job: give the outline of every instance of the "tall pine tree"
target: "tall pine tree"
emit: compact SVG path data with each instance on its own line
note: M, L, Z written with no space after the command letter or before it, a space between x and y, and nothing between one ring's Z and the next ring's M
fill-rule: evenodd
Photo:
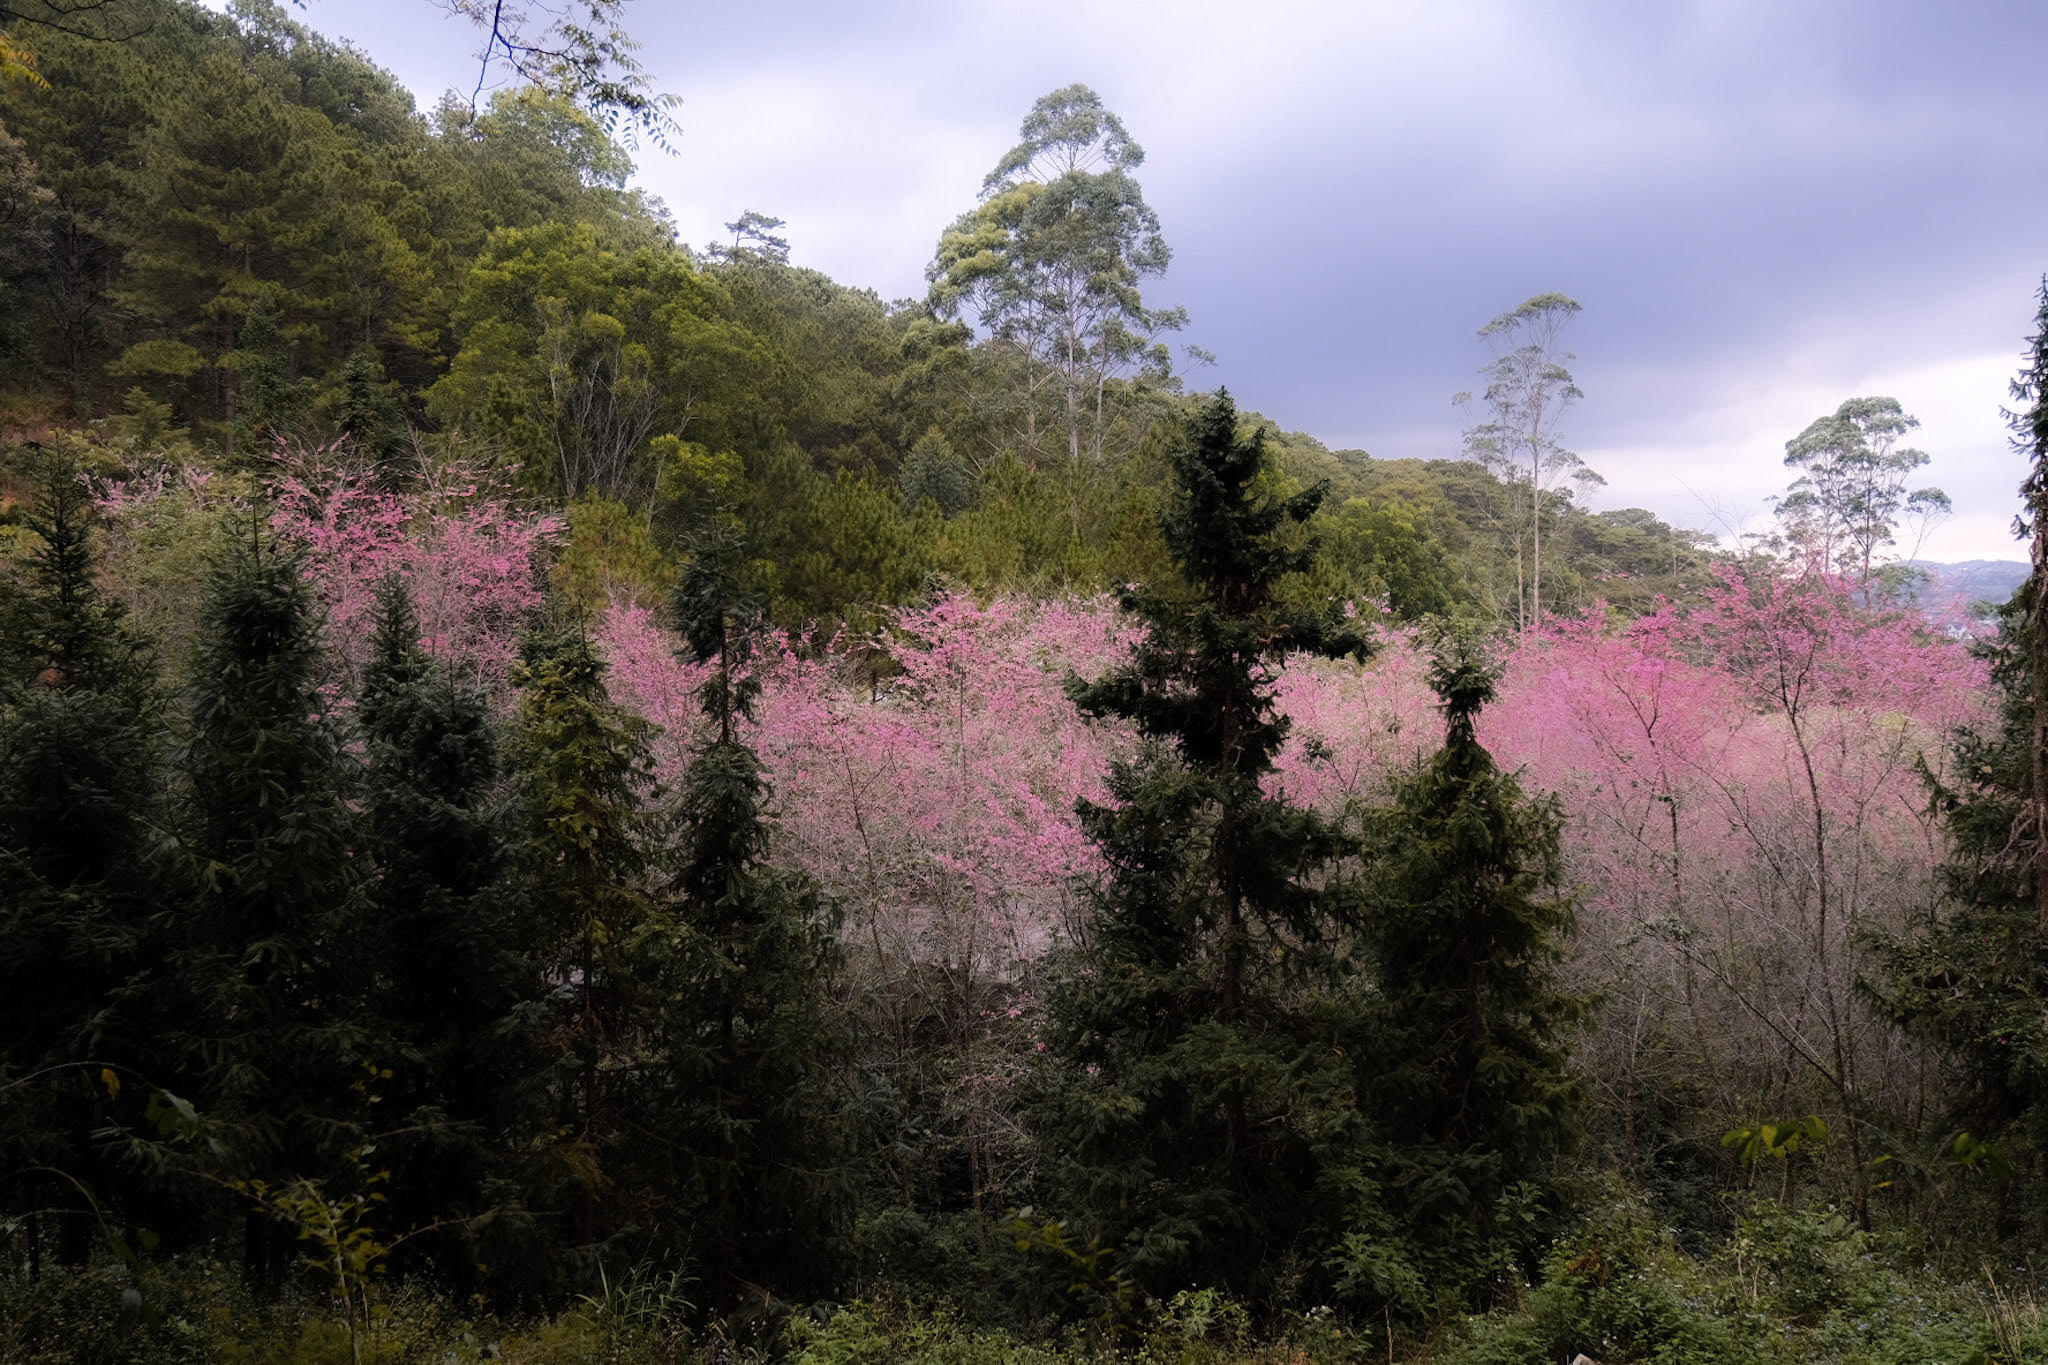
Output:
M845 1203L846 1150L828 1067L841 1049L824 995L841 957L833 925L810 878L769 864L768 788L759 759L744 737L759 684L753 668L759 608L741 589L740 537L718 524L703 531L675 601L689 658L712 668L698 696L710 726L692 758L678 807L677 861L670 885L673 918L650 938L650 974L660 985L660 1169L687 1200L689 1239L717 1304L730 1304L747 1284L765 1284L785 1293L824 1290L833 1235Z
M606 666L586 633L571 629L536 633L526 643L515 678L522 690L512 755L519 802L519 869L524 894L532 900L542 952L540 968L556 989L552 1036L557 1055L552 1125L562 1138L549 1146L553 1190L573 1207L572 1239L592 1251L617 1228L600 1225L600 1191L608 1184L622 1124L617 1086L619 1063L632 1047L645 1005L628 948L643 932L650 910L645 884L648 867L646 801L651 791L646 723L611 702L605 687Z
M164 1069L154 1041L151 986L160 944L152 927L161 872L156 839L161 758L155 739L162 716L149 655L119 610L94 583L93 504L73 462L48 456L24 524L37 540L20 582L0 581L0 946L0 1172L11 1173L0 1193L15 1208L59 1207L58 1245L72 1260L81 1256L98 1214L136 1215L136 1181L91 1136L122 1116L115 1106L122 1084L138 1097Z
M189 735L179 761L179 833L189 899L178 916L180 941L173 954L184 1018L174 1030L203 1109L233 1135L230 1176L270 1182L326 1176L361 1133L363 945L357 932L359 880L351 774L322 690L327 678L317 603L296 555L252 513L230 529L208 573L198 627ZM251 1212L247 1223L246 1266L258 1278L275 1278L285 1264L291 1238L261 1215Z
M1365 1034L1372 1042L1364 1092L1375 1121L1379 1189L1354 1188L1358 1220L1378 1227L1381 1212L1391 1213L1417 1263L1441 1293L1492 1269L1498 1251L1516 1252L1506 1202L1517 1199L1538 1213L1551 1162L1576 1136L1580 1086L1568 1067L1568 1031L1584 1009L1556 975L1574 919L1560 887L1560 821L1554 802L1528 798L1475 738L1474 718L1493 695L1494 673L1468 641L1441 645L1431 678L1447 718L1444 746L1396 785L1393 803L1372 822L1360 948L1378 985ZM1345 1269L1383 1264L1386 1251L1352 1239ZM1368 1274L1364 1286L1391 1298L1401 1297Z
M1929 779L1933 802L1950 836L1951 852L1943 870L1944 914L1918 934L1878 935L1872 940L1885 970L1881 982L1866 983L1893 1018L1944 1049L1957 1065L1958 1085L1948 1119L1977 1139L2009 1142L2014 1168L2027 1176L2039 1202L2048 1172L2048 279L2043 279L2024 368L2011 387L2017 409L2008 413L2014 451L2027 461L2018 529L2032 538L2033 573L2001 611L1998 635L1976 647L1989 666L2002 703L1996 726L1957 731L1948 781Z
M392 1227L402 1231L441 1225L448 1233L433 1240L442 1273L467 1280L481 1262L505 1276L546 1246L519 1199L516 1154L542 1079L544 1006L530 916L521 912L510 877L511 850L494 724L485 699L449 678L420 648L417 616L403 581L394 576L379 586L373 650L356 713L365 756L363 849L373 869L364 897L362 938L371 959L370 1059L391 1073L383 1096L394 1135L379 1142L393 1175L387 1187Z
M1046 1043L1055 1059L1033 1107L1033 1123L1053 1162L1054 1197L1146 1287L1162 1294L1194 1282L1265 1296L1332 1237L1320 1191L1332 1166L1360 1136L1350 1072L1342 1051L1345 1007L1338 948L1349 926L1348 904L1329 879L1350 843L1324 818L1267 793L1264 782L1288 730L1273 693L1288 655L1362 653L1365 641L1337 614L1287 604L1278 588L1311 562L1315 547L1292 529L1313 514L1323 489L1283 498L1269 492L1261 435L1239 436L1237 412L1225 394L1195 416L1170 454L1176 484L1162 533L1191 591L1182 597L1127 588L1122 601L1147 627L1130 665L1071 692L1086 713L1131 720L1148 745L1143 759L1113 769L1110 805L1083 805L1081 818L1107 864L1090 938L1056 976Z

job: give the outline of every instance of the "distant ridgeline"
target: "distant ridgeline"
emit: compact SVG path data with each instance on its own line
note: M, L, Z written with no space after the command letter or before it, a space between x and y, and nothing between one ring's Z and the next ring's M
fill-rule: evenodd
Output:
M2007 602L2028 577L2031 569L2026 562L2013 560L1975 560L1952 563L1911 560L1905 566L1928 576L1913 590L1915 603L1932 616L1974 615L1979 604L1997 605Z

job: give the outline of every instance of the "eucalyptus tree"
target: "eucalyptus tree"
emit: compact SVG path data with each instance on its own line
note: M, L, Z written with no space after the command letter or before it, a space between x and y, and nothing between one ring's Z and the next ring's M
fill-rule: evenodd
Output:
M1899 445L1902 438L1921 425L1894 398L1876 396L1847 399L1831 414L1816 419L1786 445L1785 465L1799 474L1776 506L1790 541L1820 567L1854 575L1868 600L1878 552L1892 543L1901 516L1925 520L1945 512L1951 506L1947 495L1933 486L1908 492L1909 476L1931 461L1925 452Z
M1043 439L1038 427L1042 394L1049 388L1070 461L1104 455L1109 385L1121 376L1170 381L1170 356L1159 335L1185 326L1185 309L1151 309L1142 296L1142 284L1166 271L1172 253L1133 173L1144 159L1143 150L1093 90L1076 83L1040 98L1020 127L1020 140L985 178L979 206L957 219L943 234L928 272L930 308L947 319L965 319L1017 356L1024 369L1021 436L1027 453L1035 459Z
M1492 320L1478 332L1493 357L1479 372L1487 384L1480 397L1484 419L1463 433L1468 457L1488 468L1513 490L1522 510L1509 512L1508 523L1527 527L1527 574L1524 578L1521 533L1515 532L1518 622L1526 627L1541 620L1542 530L1546 510L1558 499L1564 481L1596 486L1605 480L1558 441L1562 417L1582 395L1568 367L1574 356L1560 349L1558 337L1582 306L1559 292L1536 295ZM1471 406L1474 395L1465 391L1453 399L1462 409Z

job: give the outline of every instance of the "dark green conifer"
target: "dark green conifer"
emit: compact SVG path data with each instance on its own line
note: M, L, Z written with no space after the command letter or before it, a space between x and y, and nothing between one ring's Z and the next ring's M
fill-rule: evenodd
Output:
M373 869L366 891L361 936L371 960L369 1059L393 1073L384 1086L385 1121L396 1134L379 1145L390 1168L390 1225L401 1232L441 1224L448 1232L434 1240L443 1272L467 1278L480 1260L503 1274L544 1251L544 1238L519 1208L512 1186L515 1152L541 1077L541 984L527 919L518 912L508 874L511 854L493 723L485 699L446 676L419 648L417 618L404 583L395 576L379 586L374 644L356 714L364 743L364 851Z
M154 837L161 756L155 742L161 714L147 650L93 581L92 502L73 461L50 456L37 468L38 488L24 522L37 541L19 582L0 581L0 937L0 1173L0 1207L64 1209L57 1241L69 1258L81 1256L100 1211L134 1217L144 1188L93 1139L96 1131L131 1115L115 1102L124 1083L139 1103L145 1077L160 1075L151 989L159 944L151 928L161 870Z
M586 633L574 628L538 633L527 640L514 679L522 690L512 756L519 806L519 868L523 891L533 908L544 973L557 987L553 1035L558 1051L552 1125L563 1137L550 1148L557 1192L575 1208L573 1238L590 1249L616 1228L600 1227L599 1191L608 1183L623 1121L617 1094L617 1062L629 1051L645 1007L627 948L643 931L648 915L646 801L652 790L646 723L611 702L606 689L606 666Z
M810 878L769 864L768 783L744 732L758 688L753 659L760 609L741 586L740 536L716 524L699 535L694 558L676 594L676 613L690 659L712 668L698 695L709 727L692 758L677 810L678 856L670 886L673 916L650 940L650 975L662 982L660 1019L662 1174L681 1194L684 1226L716 1302L729 1304L745 1284L766 1284L783 1293L823 1290L834 1231L843 1221L845 1148L826 1068L841 1047L825 1007L825 992L841 958L833 925Z
M944 516L950 517L973 506L976 500L977 488L973 473L959 457L941 432L934 427L916 442L899 472L905 507L914 512L920 503L927 500L933 502Z
M1979 1141L2008 1145L2015 1171L2034 1179L2048 1150L2048 942L2038 925L2031 821L2036 699L2029 582L2002 608L1998 636L1976 647L1989 664L2001 704L1997 721L1989 727L1962 727L1953 735L1948 778L1928 777L1933 806L1949 836L1950 854L1941 869L1942 915L1913 932L1871 933L1866 940L1883 969L1862 984L1885 1014L1948 1054L1956 1080L1946 1121Z
M1561 985L1556 971L1574 922L1570 903L1560 889L1560 819L1554 801L1528 798L1475 738L1474 717L1493 696L1494 675L1474 645L1453 641L1441 646L1431 679L1447 718L1443 747L1397 785L1393 802L1371 824L1360 947L1378 985L1365 1036L1371 1041L1364 1093L1377 1130L1380 1189L1355 1191L1372 1213L1391 1212L1418 1264L1440 1292L1487 1272L1527 1229L1506 1222L1509 1200L1524 1214L1543 1213L1543 1181L1576 1134L1581 1086L1568 1067L1568 1034L1584 1004ZM1352 1243L1346 1269L1373 1261L1373 1249Z
M1181 597L1128 588L1123 604L1146 623L1147 635L1127 668L1070 690L1085 712L1132 720L1148 745L1142 758L1112 771L1110 805L1084 805L1081 817L1107 863L1090 938L1057 975L1050 1003L1047 1044L1054 1058L1032 1116L1051 1163L1059 1206L1083 1217L1081 1231L1116 1249L1123 1268L1160 1295L1196 1282L1259 1296L1308 1266L1334 1233L1318 1189L1360 1135L1349 1067L1341 1053L1346 1009L1338 950L1349 921L1348 904L1328 878L1350 845L1338 828L1264 790L1288 725L1275 706L1274 682L1290 653L1362 653L1364 639L1337 615L1287 604L1278 587L1312 560L1314 545L1289 530L1312 515L1323 489L1283 499L1266 490L1263 439L1239 436L1236 411L1225 394L1194 416L1170 454L1176 485L1162 531L1191 592Z
M243 320L236 350L233 355L236 378L232 457L245 466L262 468L277 437L288 433L303 403L304 386L293 378L290 344L283 331L283 318L275 295L267 290L256 295Z
M401 408L386 379L383 365L374 347L362 346L351 352L341 368L339 389L329 424L378 470L381 481L389 486L399 482L404 451L405 424Z
M296 556L252 515L231 529L209 570L199 619L189 737L179 761L181 850L187 873L174 958L183 1017L173 1033L200 1088L196 1102L234 1138L229 1176L267 1180L323 1177L360 1133L363 987L351 777L322 689L327 677L318 608ZM250 1215L247 1267L261 1279L280 1273L290 1247L289 1235Z
M2001 705L1995 726L1962 728L1954 735L1949 779L1928 777L1933 803L1950 837L1950 855L1942 869L1944 913L1916 933L1874 934L1870 940L1885 971L1863 985L1896 1021L1942 1048L1957 1066L1959 1083L1948 1119L1978 1141L1996 1143L2017 1171L2038 1182L2048 1153L2048 894L2048 626L2048 279L2037 293L2036 329L2023 370L2011 387L2017 410L2008 413L2013 449L2027 461L2020 529L2032 537L2033 572L2001 610L1998 634L1975 648L1989 666ZM2001 1193L2000 1213L2012 1211Z

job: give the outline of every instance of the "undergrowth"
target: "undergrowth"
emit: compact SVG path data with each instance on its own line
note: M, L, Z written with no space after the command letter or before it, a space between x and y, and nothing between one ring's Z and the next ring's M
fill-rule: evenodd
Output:
M1497 1311L1427 1323L1345 1322L1327 1308L1308 1307L1260 1323L1246 1307L1212 1290L1187 1290L1164 1302L1144 1303L1114 1325L1086 1319L1027 1336L977 1320L964 1298L912 1299L884 1285L855 1303L783 1309L745 1326L701 1318L684 1275L647 1269L606 1281L600 1290L549 1316L507 1317L417 1284L383 1288L355 1339L330 1298L309 1284L275 1297L257 1296L222 1262L188 1257L30 1269L0 1244L0 1359L25 1365L183 1365L187 1362L291 1362L295 1365L455 1365L487 1359L541 1365L767 1365L999 1365L1336 1365L1392 1359L1412 1365L1554 1365L1582 1353L1604 1365L1904 1365L1921 1362L1990 1365L2048 1362L2048 1321L2033 1267L2008 1253L1983 1256L1974 1274L1935 1266L1910 1233L1865 1233L1837 1209L1754 1202L1734 1212L1734 1235L1697 1257L1638 1200L1614 1198L1550 1247L1536 1282L1515 1287Z

